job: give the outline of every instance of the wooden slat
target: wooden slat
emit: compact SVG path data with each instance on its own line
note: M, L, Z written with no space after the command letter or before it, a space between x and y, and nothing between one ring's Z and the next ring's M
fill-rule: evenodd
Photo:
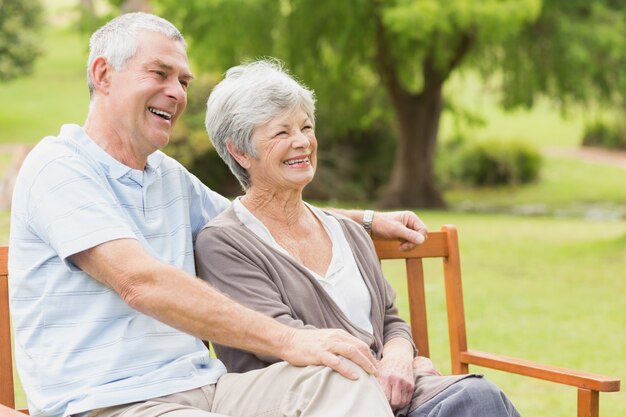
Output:
M446 299L446 307L448 318L448 327L451 361L452 372L456 374L469 373L468 367L460 360L460 352L467 350L467 339L464 309L462 282L457 230L453 225L445 225L442 229L445 233L446 242L448 249L448 256L443 259L444 280Z
M400 241L395 240L374 239L375 248L380 259L402 259L418 257L422 257L426 258L448 256L448 250L446 238L448 234L441 232L429 232L427 239L424 243L408 251L403 251L399 250Z
M410 320L412 336L418 350L420 356L430 357L428 333L426 305L425 288L423 266L421 259L406 259L406 265L408 296L410 315Z
M540 364L510 357L471 350L465 352L461 352L461 360L465 363L536 378L540 379L578 387L583 389L607 392L615 392L620 390L620 380L612 377L584 372L560 367Z
M9 312L8 281L8 269L7 265L8 259L8 246L0 246L0 403L12 408L15 407L11 343L11 334Z
M0 246L0 276L8 276L8 246L4 245Z
M592 391L583 389L579 389L577 398L578 400L578 417L599 417L599 391Z

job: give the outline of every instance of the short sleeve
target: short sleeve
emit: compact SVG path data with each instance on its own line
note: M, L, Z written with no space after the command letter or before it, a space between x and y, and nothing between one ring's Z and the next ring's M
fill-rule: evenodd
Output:
M191 204L191 208L192 214L191 218L192 222L192 231L194 242L200 231L209 221L228 208L231 203L227 198L212 190L201 182L199 179L192 174L187 172L191 185L191 191L193 198Z
M108 241L124 238L136 238L131 226L119 202L107 181L104 173L75 157L61 157L47 163L33 180L29 193L27 212L29 226L33 232L50 245L59 256L72 269L76 268L66 260L69 256Z

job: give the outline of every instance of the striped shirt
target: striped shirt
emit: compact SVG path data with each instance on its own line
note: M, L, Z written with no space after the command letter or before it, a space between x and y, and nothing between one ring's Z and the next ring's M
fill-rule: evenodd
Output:
M59 416L79 413L97 408L140 401L213 383L226 371L219 360L212 359L201 341L132 309L112 290L85 274L68 260L71 255L111 240L129 238L138 240L147 252L157 259L195 275L193 243L202 226L229 205L229 201L206 187L175 160L158 151L149 156L147 166L143 171L130 168L117 161L91 140L80 126L64 124L58 137L46 137L33 149L23 164L15 186L11 216L9 267L10 305L16 340L15 345L17 367L28 399L31 416Z

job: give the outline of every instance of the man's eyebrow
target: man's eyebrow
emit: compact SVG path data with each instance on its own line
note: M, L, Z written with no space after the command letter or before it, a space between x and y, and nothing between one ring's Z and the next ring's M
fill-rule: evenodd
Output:
M158 59L156 59L153 63L153 64L158 66L163 69L167 70L169 72L175 71L173 66L162 61ZM186 71L182 72L180 79L181 78L190 81L194 79L195 78L193 74L189 72Z

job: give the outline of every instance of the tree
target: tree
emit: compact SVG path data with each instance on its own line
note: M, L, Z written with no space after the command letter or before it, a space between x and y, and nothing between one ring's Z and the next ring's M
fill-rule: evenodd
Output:
M22 75L29 74L32 70L34 61L41 53L38 30L42 25L42 9L38 0L0 0L0 81L7 81Z
M444 106L443 87L451 74L463 67L480 68L485 75L501 74L505 101L510 106L521 104L531 105L535 94L545 93L560 96L570 93L573 99L604 98L615 84L605 73L626 50L611 50L611 54L590 53L587 47L603 45L595 25L609 18L621 24L601 28L609 34L602 38L613 47L620 44L614 37L623 35L624 12L618 7L619 0L560 2L556 0L546 0L543 9L541 0L351 0L333 2L302 0L192 0L180 7L177 0L157 0L162 13L179 24L190 41L193 56L203 69L222 70L245 59L268 55L283 59L294 73L316 90L321 104L318 108L323 123L346 132L376 123L389 121L387 109L392 109L391 125L396 132L397 144L391 178L381 204L388 207L441 207L445 204L434 178L434 160L441 114ZM554 56L577 57L586 62L601 54L604 59L596 68L593 79L578 83L588 75L577 68L566 68L572 61L568 59L552 62L545 55L544 40ZM566 37L582 34L594 40L581 45L565 42ZM581 87L593 89L597 94L577 94L575 89ZM516 46L521 41L525 50Z
M517 37L504 44L496 65L502 69L503 79L502 87L504 104L509 107L520 104L530 107L538 95L553 97L566 105L573 103L589 103L602 104L623 111L626 104L626 78L624 70L626 66L626 2L622 0L570 0L566 4L558 0L543 0L543 6L539 19L525 27Z

